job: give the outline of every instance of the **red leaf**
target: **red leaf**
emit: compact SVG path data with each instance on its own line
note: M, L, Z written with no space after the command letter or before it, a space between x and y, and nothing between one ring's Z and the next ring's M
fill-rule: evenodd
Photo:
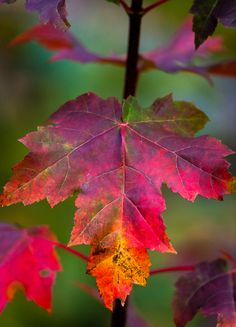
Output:
M22 202L26 205L46 198L52 207L65 199L76 191L80 192L76 200L77 211L75 217L75 224L71 236L70 245L82 244L91 244L92 248L88 270L96 279L107 306L111 308L115 298L121 298L124 302L134 283L144 285L149 273L149 261L146 248L163 252L175 252L167 237L161 213L165 210L165 203L160 188L164 182L175 192L192 202L198 194L208 198L222 199L223 195L232 191L235 180L227 171L229 164L222 158L233 152L215 139L208 136L193 137L194 133L203 127L207 120L206 116L191 104L186 102L173 102L171 96L156 100L150 108L141 109L132 97L124 102L123 106L114 98L103 100L93 94L86 94L66 103L51 117L49 125L39 127L37 132L30 133L20 140L31 150L24 160L14 167L14 175L6 185L1 200L2 206Z
M27 30L19 35L11 41L10 45L15 45L26 42L34 40L38 42L50 50L59 50L51 57L50 61L54 61L66 59L69 60L78 61L82 63L99 62L106 63L110 63L120 65L124 65L125 60L124 56L118 56L114 55L110 56L103 56L95 53L89 50L77 39L73 35L70 31L63 31L56 28L51 24L49 23L47 24L37 25Z
M54 243L55 239L54 235L50 232L46 226L36 227L25 229L21 229L13 225L4 223L0 223L0 312L4 309L7 303L12 300L16 292L19 288L23 288L25 294L28 300L34 301L38 305L49 311L51 310L52 287L55 279L56 273L61 269L58 258L54 249Z
M10 45L15 45L33 40L37 41L50 50L70 49L74 47L76 41L72 35L73 34L68 31L64 32L60 30L55 28L54 25L47 23L49 24L43 24L34 26L34 27L27 30L19 35L14 39L11 41Z

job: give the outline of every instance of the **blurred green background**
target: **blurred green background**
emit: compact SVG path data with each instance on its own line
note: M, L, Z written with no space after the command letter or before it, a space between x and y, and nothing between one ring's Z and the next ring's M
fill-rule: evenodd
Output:
M26 149L16 140L44 122L61 104L87 91L92 91L103 97L114 95L121 97L123 87L124 69L106 65L90 64L84 65L64 61L48 64L49 52L33 43L12 48L7 47L8 42L18 34L37 22L37 17L24 11L24 2L20 0L18 4L0 6L0 133L1 147L0 168L1 172L0 181L1 189L11 175L11 167L26 154ZM179 255L151 253L154 268L184 263L190 264L203 260L217 258L221 249L234 254L235 248L235 198L228 196L221 202L199 198L192 204L163 188L167 203L167 210L164 217L168 233ZM110 312L75 285L79 282L95 286L95 282L93 278L85 274L86 268L85 264L71 255L59 250L64 272L59 273L54 290L53 311L50 315L26 300L19 291L16 296L15 300L9 304L0 318L0 326L7 327L86 326L104 327L109 326ZM137 96L142 105L148 105L158 97L173 92L174 98L191 101L207 113L211 121L203 131L217 137L232 148L236 149L235 131L236 113L236 86L234 78L214 78L214 88L198 76L185 73L171 75L155 71L142 74L138 88ZM104 54L115 52L123 54L126 50L128 21L126 16L120 8L103 0L68 0L68 10L72 29L88 48ZM154 327L174 327L172 320L171 301L174 289L174 282L179 274L166 274L150 277L146 288L135 286L132 295L132 299L139 311ZM22 204L0 209L0 219L4 221L16 222L24 226L47 223L62 242L67 244L73 222L74 207L72 198L58 205L52 210L45 201L25 208ZM146 16L143 21L141 49L146 50L162 45L174 35L175 31L187 14L192 1L184 0L178 6L173 0ZM235 31L219 27L216 33L224 35L227 50L226 57L236 57ZM189 326L201 327L214 326L212 319L203 320L198 316ZM86 253L89 249L82 246L77 249Z

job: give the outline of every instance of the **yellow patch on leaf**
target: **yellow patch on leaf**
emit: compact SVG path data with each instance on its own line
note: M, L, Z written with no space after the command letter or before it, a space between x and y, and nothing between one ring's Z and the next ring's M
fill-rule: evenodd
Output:
M132 289L132 285L135 284L146 286L146 280L149 276L150 261L146 250L142 248L133 248L128 246L124 238L118 236L113 246L105 247L100 246L94 247L92 249L90 260L88 267L88 273L95 277L96 279L99 290L104 300L106 307L111 310L113 309L113 303L115 299L119 298L124 306L124 304L126 299Z
M15 281L11 283L7 289L7 298L10 302L14 297L15 293L19 290L23 291L24 292L25 290L23 286L20 282Z

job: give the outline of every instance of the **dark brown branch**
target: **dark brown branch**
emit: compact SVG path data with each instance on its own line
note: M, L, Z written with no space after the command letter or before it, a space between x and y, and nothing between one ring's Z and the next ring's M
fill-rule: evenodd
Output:
M124 92L124 98L126 98L130 95L135 95L138 77L138 68L139 48L140 34L141 28L142 12L142 8L143 0L133 0L131 5L129 13L128 11L129 17L129 32L128 47L128 51L126 65L125 81Z
M114 305L113 313L112 314L112 318L111 327L125 327L127 318L127 312L128 304L128 300L126 300L126 302L124 306L122 306L121 301L118 299L116 299Z

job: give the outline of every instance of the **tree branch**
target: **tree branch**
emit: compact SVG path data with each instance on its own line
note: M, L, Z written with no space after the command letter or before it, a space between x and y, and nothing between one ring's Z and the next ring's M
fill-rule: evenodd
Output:
M138 77L138 70L139 46L141 26L142 14L142 8L143 0L133 0L131 5L129 13L128 11L129 17L129 31L128 48L128 52L126 64L125 82L124 89L124 98L126 98L130 95L135 95Z
M126 302L124 306L122 305L120 300L118 299L116 299L114 305L112 316L111 327L125 327L127 318L128 300L126 300Z

